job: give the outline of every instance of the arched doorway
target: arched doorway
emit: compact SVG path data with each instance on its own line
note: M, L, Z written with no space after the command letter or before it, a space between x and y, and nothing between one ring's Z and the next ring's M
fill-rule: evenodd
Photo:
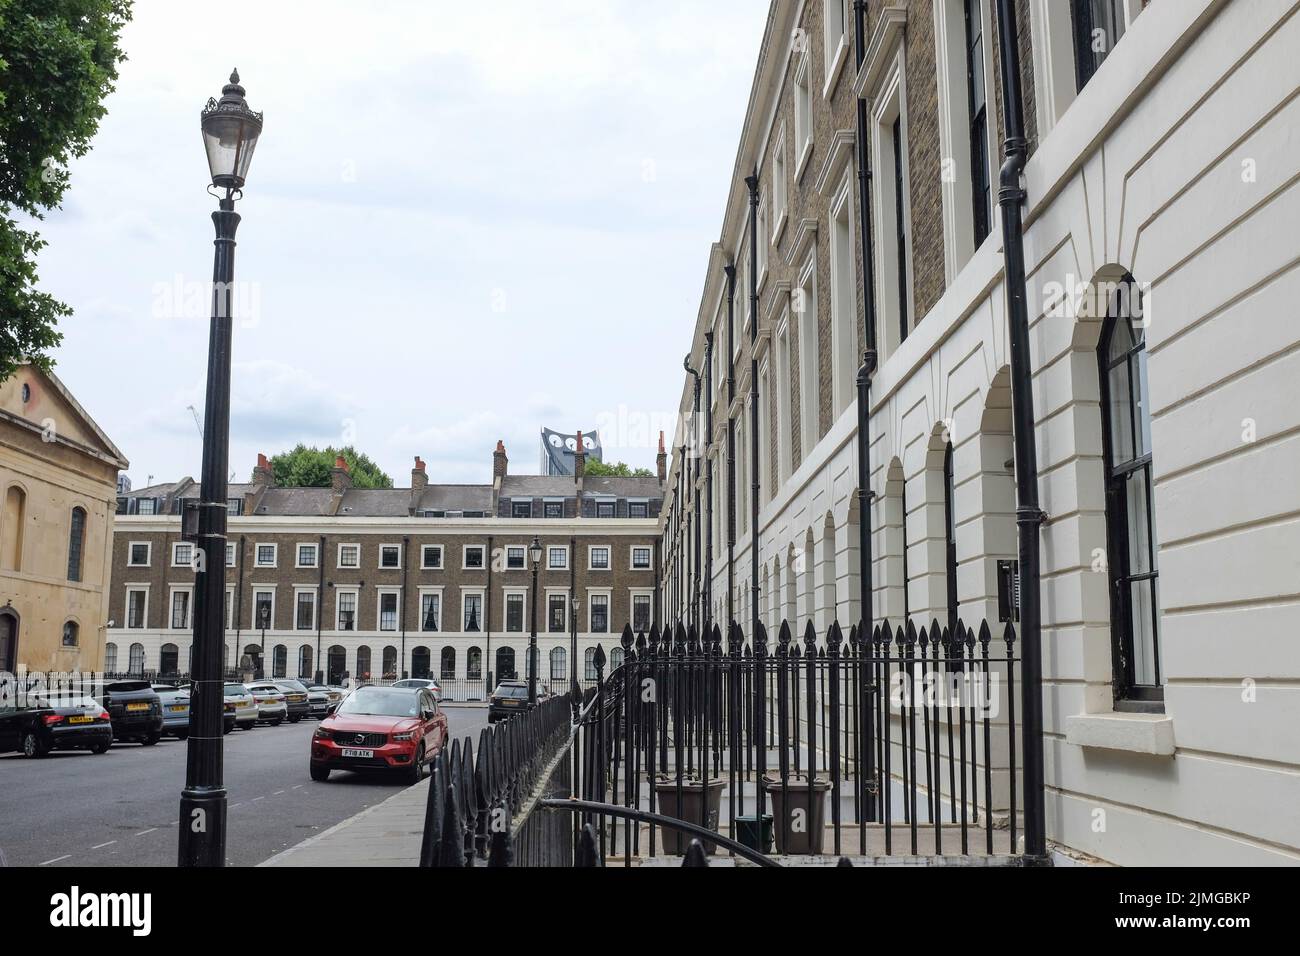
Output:
M412 653L411 677L415 679L429 679L431 675L430 666L431 656L428 648L421 646L415 648Z
M496 677L498 681L511 680L517 679L517 673L515 665L515 652L513 648L506 646L498 648L496 656Z
M397 677L397 648L392 646L386 646L382 653L382 678L385 680L395 680Z
M173 676L178 675L179 655L179 650L177 645L173 643L166 643L161 646L159 669L160 675Z
M17 614L7 611L0 614L0 672L15 672L17 668L17 657L19 625Z
M333 685L341 685L347 674L346 651L342 646L334 645L329 648L327 654L327 683Z
M358 647L356 659L356 678L361 681L367 681L371 680L371 652L370 648L366 646Z
M249 662L249 668L252 672L255 678L261 680L264 676L262 649L260 645L254 644L249 644L244 648L243 657L247 658ZM243 662L241 657L241 669L243 666Z

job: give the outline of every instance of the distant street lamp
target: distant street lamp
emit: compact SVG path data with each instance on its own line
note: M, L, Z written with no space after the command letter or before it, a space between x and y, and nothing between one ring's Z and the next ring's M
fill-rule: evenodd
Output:
M263 124L262 114L249 109L236 71L219 99L210 99L200 115L212 186L225 192L212 216L216 231L213 280L214 290L209 344L202 454L201 494L194 527L185 529L201 552L196 566L194 664L185 786L180 801L178 860L179 866L221 867L225 865L227 796L223 781L223 679L225 560L227 522L229 418L232 337L231 295L234 271L235 234L241 218L234 210L234 202L240 197Z
M532 573L532 582L530 604L530 636L527 667L528 679L528 698L530 708L537 703L537 595L538 575L544 550L536 536L529 548L529 555Z
M572 705L576 716L580 707L581 694L578 681L577 658L578 653L577 646L577 621L581 606L581 600L574 595L571 602L572 609L571 628L571 645L570 660Z

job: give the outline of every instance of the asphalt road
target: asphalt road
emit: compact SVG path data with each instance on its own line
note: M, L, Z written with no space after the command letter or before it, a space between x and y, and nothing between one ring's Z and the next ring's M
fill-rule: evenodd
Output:
M167 737L153 748L118 742L102 757L79 751L56 752L43 759L28 759L18 755L0 756L0 845L11 866L175 866L179 798L184 782L187 744ZM225 737L225 781L229 794L227 863L238 867L256 864L399 792L406 784L389 777L335 772L327 783L313 783L308 775L309 745L318 722L305 719L300 723L233 732ZM476 750L480 730L488 724L486 708L447 708L453 737L472 737Z

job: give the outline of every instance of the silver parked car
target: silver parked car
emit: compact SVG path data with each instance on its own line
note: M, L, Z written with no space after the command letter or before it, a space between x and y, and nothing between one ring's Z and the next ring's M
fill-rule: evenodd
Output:
M247 686L258 709L258 720L278 727L288 716L288 706L285 693L276 684L268 682L255 682Z
M187 740L189 733L190 709L190 693L188 688L183 689L171 684L153 684L153 690L158 694L161 704L163 719L163 733L174 737L179 740Z

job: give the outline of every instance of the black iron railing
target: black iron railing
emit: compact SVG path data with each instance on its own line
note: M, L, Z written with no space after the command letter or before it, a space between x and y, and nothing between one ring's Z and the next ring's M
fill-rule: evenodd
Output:
M1019 863L1019 748L1042 743L1020 740L1016 716L1017 641L1010 624L996 638L986 623L973 630L959 621L954 628L879 625L868 638L833 623L821 634L809 623L798 636L785 624L772 644L762 627L752 642L735 626L725 642L716 626L705 637L683 627L621 636L622 664L606 677L604 648L595 650L597 681L577 699L558 695L480 735L477 763L467 740L437 758L426 826L425 865L600 865L616 860L627 866L665 856L684 856L692 866L719 852L768 866L773 848L781 855L968 856Z

